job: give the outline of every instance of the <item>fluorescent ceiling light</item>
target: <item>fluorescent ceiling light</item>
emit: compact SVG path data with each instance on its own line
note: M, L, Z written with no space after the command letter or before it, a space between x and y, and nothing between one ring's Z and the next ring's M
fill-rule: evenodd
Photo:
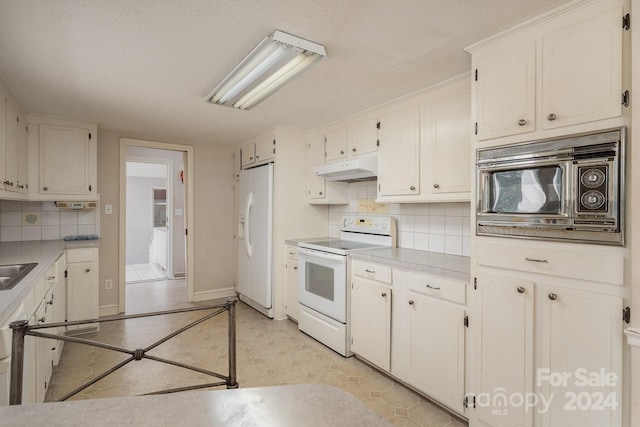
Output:
M315 64L326 55L324 46L280 31L276 31L271 35L265 38L228 76L223 79L205 99L207 102L246 110L251 108L259 103L285 84Z

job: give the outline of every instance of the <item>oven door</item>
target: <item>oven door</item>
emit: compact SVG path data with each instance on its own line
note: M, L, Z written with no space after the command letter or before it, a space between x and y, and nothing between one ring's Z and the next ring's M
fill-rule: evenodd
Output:
M327 253L299 247L299 302L305 306L343 323L346 323L346 298L347 294L346 265L346 256Z

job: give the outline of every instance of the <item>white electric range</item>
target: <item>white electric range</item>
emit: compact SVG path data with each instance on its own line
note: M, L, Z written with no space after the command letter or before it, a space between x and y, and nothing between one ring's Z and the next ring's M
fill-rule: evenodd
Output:
M299 296L300 308L298 326L301 330L344 356L352 355L350 348L348 270L347 255L352 251L382 247L395 247L396 239L396 230L394 218L387 216L360 216L346 216L342 218L340 238L321 241L308 241L298 243L299 277Z

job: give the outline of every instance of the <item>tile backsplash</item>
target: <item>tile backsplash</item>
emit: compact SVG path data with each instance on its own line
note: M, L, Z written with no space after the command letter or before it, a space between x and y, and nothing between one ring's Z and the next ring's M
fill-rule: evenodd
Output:
M397 247L406 248L457 255L470 256L470 203L426 203L380 204L375 202L376 194L376 181L371 181L349 183L349 205L334 205L329 208L329 236L339 238L341 217L346 214L389 215L395 218L397 231Z
M58 240L70 235L84 235L95 234L100 235L100 209L95 209L79 211L61 210L56 207L54 202L44 201L18 201L0 200L0 241Z

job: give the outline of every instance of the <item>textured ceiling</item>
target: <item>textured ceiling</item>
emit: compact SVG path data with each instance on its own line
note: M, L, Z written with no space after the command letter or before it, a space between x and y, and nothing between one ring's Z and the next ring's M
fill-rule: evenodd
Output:
M308 129L330 122L467 71L470 67L470 57L462 50L466 46L567 2L562 0L132 0L0 0L0 77L29 111L100 122L101 128L188 142L232 143L272 125L296 126ZM275 28L326 45L327 58L250 111L242 111L202 102L206 95L252 48Z

